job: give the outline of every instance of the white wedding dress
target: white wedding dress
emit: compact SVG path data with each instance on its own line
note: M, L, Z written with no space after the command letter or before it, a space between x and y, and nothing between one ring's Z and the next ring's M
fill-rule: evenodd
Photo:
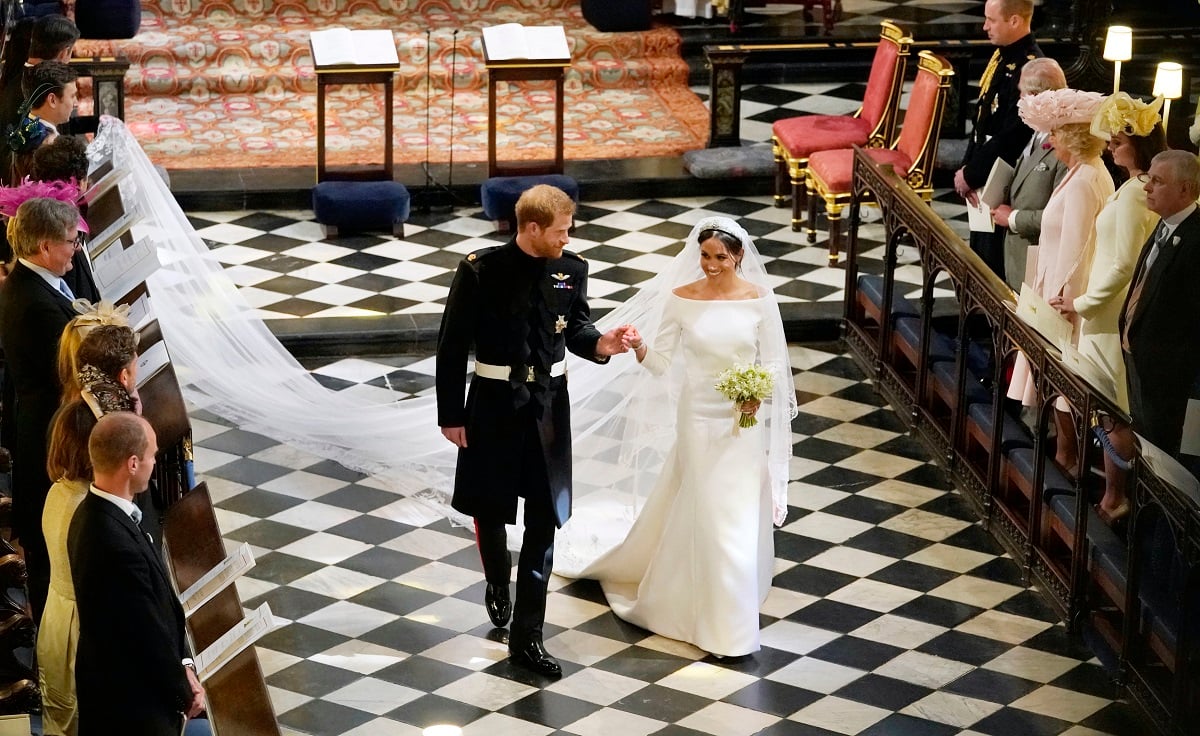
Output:
M765 309L775 309L770 293L759 299L736 301L704 301L668 296L660 330L642 364L654 373L664 373L673 361L682 363L683 376L677 414L677 439L657 481L625 540L581 571L577 577L600 580L612 610L623 619L664 636L691 643L707 652L727 656L746 655L759 649L759 607L769 591L773 575L772 504L762 423L736 432L733 404L713 388L719 374L736 363L754 363L758 355Z

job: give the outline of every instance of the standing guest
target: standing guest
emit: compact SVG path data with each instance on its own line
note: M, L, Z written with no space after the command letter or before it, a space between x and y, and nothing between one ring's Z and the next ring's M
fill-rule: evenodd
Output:
M1068 173L1055 189L1045 207L1034 280L1029 286L1047 300L1056 297L1072 299L1085 292L1096 240L1096 218L1115 188L1112 179L1100 158L1105 142L1090 132L1092 120L1104 98L1101 94L1061 88L1021 99L1019 106L1022 118L1034 130L1047 133L1056 155L1068 168ZM1068 474L1078 478L1078 456L1073 422L1069 406L1061 399L1057 399L1055 415L1057 438L1056 460ZM1024 355L1018 353L1007 396L1027 406L1040 406L1035 379ZM1074 342L1078 340L1078 317L1071 317L1075 327Z
M980 80L980 92L973 127L962 166L955 174L955 190L972 204L977 202L976 191L985 184L995 162L999 158L1013 165L1031 137L1032 131L1021 122L1017 108L1020 92L1018 88L1021 70L1027 61L1044 56L1029 30L1034 8L1032 0L987 0L984 6L984 29L990 41L996 48ZM1003 256L992 232L980 233L972 232L970 246L989 267L1003 278L1005 274Z
M748 233L729 217L711 217L698 222L675 261L647 287L662 316L651 345L631 328L635 357L654 376L642 384L642 394L656 397L663 415L676 403L673 444L636 521L623 541L587 566L578 576L599 580L615 614L631 623L720 656L743 656L759 650L759 608L771 589L775 560L771 524L784 522L795 395L781 316L760 257ZM714 388L722 373L737 364L757 363L770 370L774 380L771 395L734 405ZM740 427L735 413L756 414L762 407L768 419L750 427ZM564 537L571 538L578 524L602 525L606 520L585 518L582 512ZM623 457L643 456L642 447L629 447L628 435L621 448ZM595 484L615 485L616 478L588 478Z
M137 393L137 336L128 325L106 324L89 329L78 345L74 363L76 371L69 381L63 384L63 402L80 396L98 416L116 410L140 413L140 400ZM64 369L62 355L60 354L60 371Z
M80 193L87 185L87 169L86 144L81 137L63 135L36 149L33 155L29 178L10 187L0 188L0 214L12 214L20 203L31 197L51 197L79 205ZM95 284L86 249L80 249L73 259L73 267L65 277L69 287L76 296L94 303L99 300L99 291ZM12 250L4 231L0 231L0 269L6 268L12 257ZM80 229L87 229L81 217Z
M121 733L149 736L179 736L186 718L194 718L204 707L204 691L197 678L186 641L183 611L164 565L139 523L141 517L133 498L145 490L154 467L157 444L153 429L143 418L128 412L115 412L99 419L87 443L95 481L79 506L69 529L68 547L79 617L79 635L76 676L80 736Z
M1159 123L1160 98L1152 104L1146 104L1118 91L1102 104L1093 121L1092 133L1107 141L1115 165L1124 170L1129 177L1107 201L1096 222L1097 236L1095 253L1085 293L1072 299L1061 296L1052 297L1048 302L1067 317L1078 314L1081 320L1078 350L1112 379L1117 407L1129 412L1127 382L1118 323L1140 248L1154 230L1159 217L1146 206L1145 176L1153 157L1166 149L1164 130ZM1130 425L1110 418L1104 421L1109 442L1104 456L1106 491L1096 508L1100 518L1111 525L1131 511L1125 490L1127 472L1120 466L1133 459L1134 443ZM1119 464L1111 453L1117 453L1123 462Z
M60 135L35 150L32 159L30 177L34 182L62 182L67 185L75 184L81 192L87 188L88 163L86 149L86 143L81 136ZM80 248L73 260L73 267L65 277L69 287L77 297L96 304L100 299L100 294L95 282L90 262L85 248ZM81 214L85 212L85 205L79 204Z
M1055 154L1048 142L1048 135L1035 131L1016 164L1006 203L995 208L992 213L997 226L995 247L1001 250L1004 264L1003 275L1009 286L1015 291L1019 291L1025 278L1029 248L1039 243L1043 211L1053 190L1066 174L1067 168ZM1035 95L1047 90L1066 88L1065 74L1056 60L1043 57L1028 61L1022 69L1019 87L1022 96Z
M53 420L49 441L47 471L55 481L48 493L41 526L47 543L51 569L50 585L45 609L39 623L36 644L39 687L42 699L42 723L45 736L76 736L78 723L75 689L75 661L79 634L75 594L67 546L68 532L77 507L87 494L92 475L92 469L87 449L88 438L96 421L90 408L77 399L60 408Z
M42 61L26 75L24 90L26 98L20 109L15 127L8 133L7 144L13 155L10 166L9 180L14 183L19 182L31 172L33 154L37 148L54 140L59 135L59 128L70 120L77 101L77 74L69 65L57 61Z
M128 327L128 305L113 306L110 302L102 301L94 305L87 304L82 300L76 300L74 307L80 313L70 321L64 329L60 338L57 359L57 369L61 386L61 403L66 403L79 395L82 388L79 377L80 365L78 358L80 347L90 332L99 327L109 325Z
M87 144L83 136L61 135L35 151L30 175L32 179L39 181L67 181L74 180L81 190L86 189L89 164L87 157Z
M3 74L0 78L0 134L6 135L18 122L18 111L27 96L23 86L25 78L36 65L43 61L67 62L71 58L74 45L80 34L74 22L62 15L47 15L32 21L21 21L9 42L23 35L17 31L27 24L32 26L28 36L28 45L23 47L19 44L6 46ZM8 177L12 161L11 150L0 144L0 183L12 183Z
M587 266L581 257L564 250L576 205L568 195L554 187L541 184L523 193L516 206L517 234L506 244L471 253L459 266L448 297L440 331L436 370L438 421L444 436L459 448L452 507L475 518L476 536L486 580L485 607L494 626L502 627L513 617L509 640L510 661L545 676L561 676L560 664L544 650L542 635L547 587L552 568L555 530L570 517L572 496L570 414L565 367L565 351L600 364L629 349L626 326L615 328L603 335L593 327L586 298ZM507 548L505 524L515 524L518 498L525 498L524 535L517 570L515 608L508 597L512 558ZM464 403L467 356L475 348L475 375Z
M1145 186L1147 207L1161 217L1152 236L1143 245L1119 320L1119 327L1126 364L1130 410L1135 432L1170 455L1178 456L1190 388L1200 375L1200 313L1200 302L1195 289L1200 280L1200 216L1197 212L1197 199L1200 195L1200 162L1193 153L1170 149L1153 157Z
M13 455L12 474L14 529L24 550L28 573L29 598L36 621L41 615L49 582L49 565L41 527L42 511L50 481L46 473L46 443L48 427L60 401L61 388L56 369L57 345L64 326L77 314L71 303L75 299L62 277L70 270L78 242L78 210L72 205L49 198L33 198L21 204L8 224L8 235L18 260L0 292L0 343L7 362L4 380L11 385L4 395L16 397L11 413L6 404L5 429L14 435L3 438Z

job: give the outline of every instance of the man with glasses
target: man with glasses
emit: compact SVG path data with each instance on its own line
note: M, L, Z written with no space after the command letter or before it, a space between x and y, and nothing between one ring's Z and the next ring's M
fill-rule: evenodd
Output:
M76 314L72 304L75 297L63 277L72 269L74 257L79 249L79 212L74 205L53 199L35 198L22 203L7 227L16 260L13 270L0 289L0 343L6 359L5 396L16 400L4 402L4 430L0 440L12 453L12 475L14 532L23 547L29 576L29 597L35 621L40 619L49 582L49 564L41 527L41 514L51 482L46 473L47 431L60 400L61 388L56 367L58 341L64 327Z
M1196 209L1200 191L1200 162L1194 154L1180 150L1167 150L1153 157L1145 187L1147 207L1162 218L1140 253L1119 322L1127 373L1131 416L1135 432L1170 455L1179 456L1190 389L1200 375L1200 301L1196 294L1196 285L1200 280L1200 210Z

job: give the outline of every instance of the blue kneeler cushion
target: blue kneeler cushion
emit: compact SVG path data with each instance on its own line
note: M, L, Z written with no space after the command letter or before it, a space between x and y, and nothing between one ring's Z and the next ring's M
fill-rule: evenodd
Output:
M404 237L403 225L410 216L411 197L404 185L394 181L328 181L318 183L312 190L313 210L317 221L324 225L329 237L337 237L338 231L391 230L397 237Z
M525 191L539 184L547 184L561 189L577 203L579 199L579 185L573 178L559 174L488 178L481 186L481 201L483 212L489 220L515 228L516 220L515 207L518 200Z

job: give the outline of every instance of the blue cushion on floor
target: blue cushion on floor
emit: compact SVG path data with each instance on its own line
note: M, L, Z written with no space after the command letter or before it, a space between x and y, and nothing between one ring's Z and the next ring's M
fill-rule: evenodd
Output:
M579 202L579 187L577 182L570 177L558 174L508 177L493 177L486 180L481 186L481 203L484 214L490 220L516 222L515 207L518 200L525 191L539 184L555 186L567 194L575 201Z
M389 229L398 223L406 222L410 213L411 198L405 186L395 181L325 181L317 184L312 191L313 208L316 219L320 223L350 230Z

